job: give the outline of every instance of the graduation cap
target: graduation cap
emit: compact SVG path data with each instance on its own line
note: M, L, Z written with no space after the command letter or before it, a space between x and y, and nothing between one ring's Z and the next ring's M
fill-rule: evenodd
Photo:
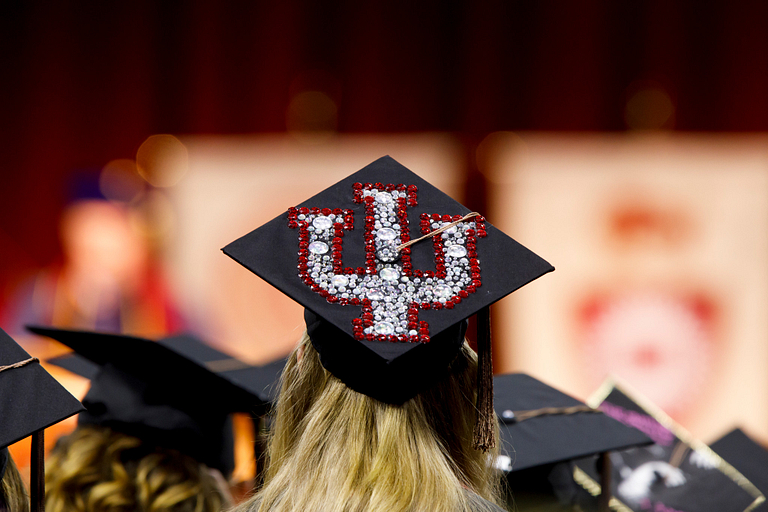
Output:
M8 461L8 446L32 434L31 483L32 510L40 510L44 497L43 436L44 429L69 417L83 410L82 405L41 366L36 358L33 358L6 333L0 328L0 479L3 475Z
M480 215L469 210L390 157L383 157L223 248L223 252L305 307L305 318L308 333L324 367L352 389L384 402L401 405L449 374L449 365L460 350L466 327L464 320L481 310L478 341L481 376L489 386L479 386L480 417L485 419L482 439L475 439L481 449L494 441L487 438L492 409L490 342L486 319L489 305L553 269L550 264L491 225Z
M588 402L618 420L640 429L654 441L652 445L611 452L611 473L610 484L614 498L610 501L614 508L641 512L647 510L684 510L690 512L751 512L766 500L761 492L732 466L706 445L694 438L661 410L625 384L608 379ZM597 485L593 461L581 458L576 464L573 475L576 481L593 494L606 485Z
M652 440L637 429L627 426L578 400L526 374L516 373L496 376L494 382L496 412L501 421L500 433L502 441L502 454L496 466L509 473L508 477L513 490L525 488L514 484L525 481L527 489L532 489L531 484L544 483L555 464L622 449L651 444ZM610 497L606 495L602 498L607 501Z
M259 398L260 403L272 403L276 400L279 390L279 379L287 361L284 357L263 365L251 365L216 349L189 333L161 339L156 342L210 370L220 376L246 389ZM69 353L46 360L49 363L58 366L86 379L93 380L100 370L101 366L76 353Z
M710 445L710 448L732 466L756 487L764 495L768 496L768 450L756 442L740 429L736 428ZM763 502L755 508L753 512L763 512L768 511L768 502Z
M28 326L31 332L53 338L77 352L48 361L91 379L91 387L83 401L87 411L80 416L79 423L104 426L166 448L175 449L227 474L233 469L232 429L229 416L232 412L248 412L255 416L262 415L274 395L273 383L281 371L278 363L269 368L275 371L269 376L260 375L258 380L250 377L257 369L218 351L189 335L167 338L157 342L132 336Z

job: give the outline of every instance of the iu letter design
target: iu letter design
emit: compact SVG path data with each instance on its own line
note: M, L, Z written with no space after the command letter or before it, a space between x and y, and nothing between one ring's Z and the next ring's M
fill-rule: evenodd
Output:
M417 206L417 189L416 185L355 183L352 192L352 202L364 204L365 267L342 267L342 244L345 232L353 229L355 220L351 210L336 208L290 208L288 214L288 227L299 230L298 275L306 285L332 303L342 306L361 306L361 317L353 319L353 332L357 339L397 342L429 342L429 325L418 318L419 310L453 308L481 286L479 263L476 250L476 238L486 236L484 219L480 216L459 223L432 237L436 271L422 271L411 267L410 246L397 251L397 247L410 240L407 207ZM462 219L461 215L423 214L420 218L420 231L427 234L452 222Z

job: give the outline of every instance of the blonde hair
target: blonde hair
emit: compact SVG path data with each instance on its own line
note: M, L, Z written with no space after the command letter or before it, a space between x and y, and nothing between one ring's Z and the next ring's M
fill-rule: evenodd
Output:
M0 511L17 512L29 512L29 497L21 476L15 463L9 453L5 472L0 482Z
M472 449L472 435L476 414L475 406L477 362L476 355L466 342L452 364L451 376L400 406L387 404L353 391L321 366L318 354L305 334L298 347L290 357L283 374L274 427L270 441L264 487L236 511L336 511L340 512L453 511L470 510L471 491L494 503L501 503L501 477L488 462L495 453L486 454Z
M176 451L144 447L141 440L105 428L81 425L75 432L59 440L46 465L46 511L51 512L125 512L132 511L153 512L216 512L228 505L216 486L216 482L206 466Z

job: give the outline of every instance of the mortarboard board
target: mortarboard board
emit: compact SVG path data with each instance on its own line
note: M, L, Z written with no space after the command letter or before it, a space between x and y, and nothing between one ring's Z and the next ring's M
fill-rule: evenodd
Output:
M462 342L467 318L554 268L547 262L391 158L383 157L223 248L223 252L305 307L305 318L308 333L324 367L352 389L384 402L400 405L446 376ZM481 371L490 382L490 354L483 356L481 349ZM481 407L491 413L492 403L486 396Z
M526 374L517 373L495 376L494 383L496 412L501 421L500 432L502 445L497 467L507 472L514 499L522 493L561 494L563 489L549 488L554 485L552 473L558 463L636 446L651 444L652 440L637 429L627 426L578 400ZM569 475L565 482L561 477L558 486L576 488Z
M766 500L761 492L732 466L703 443L695 439L661 410L624 384L619 384L609 378L588 402L622 422L636 427L644 432L655 442L651 445L611 453L612 467L611 486L614 497L611 504L624 510L642 511L649 510L684 510L688 512L750 512ZM594 469L588 459L576 462L573 478L591 492L598 492L600 487L594 480Z
M4 472L8 456L7 447L12 444L32 434L41 433L44 429L69 417L83 410L82 405L42 367L36 359L32 357L8 335L0 328L0 479ZM32 459L32 490L33 510L37 510L41 502L43 470L42 463L42 435L33 436Z
M732 466L764 494L768 496L768 450L756 442L740 429L736 428L710 445L710 448ZM768 511L768 503L764 502L753 510L759 512Z
M495 376L494 380L495 398L495 409L501 421L501 434L504 446L510 449L510 465L508 471L513 472L544 465L581 458L596 454L649 444L653 441L640 431L624 424L570 396L526 374L518 373Z
M175 449L227 474L233 467L231 426L228 415L233 412L249 412L255 415L263 413L269 402L270 391L265 379L255 383L246 379L251 367L209 347L192 336L177 336L157 342L132 336L37 327L27 327L34 333L50 337L68 346L92 364L85 364L72 354L51 362L92 379L91 387L83 401L87 411L80 416L79 423L101 425L163 447ZM209 369L210 363L230 366L219 372Z
M192 360L211 371L243 388L247 389L265 403L273 403L277 397L279 379L288 358L281 358L266 364L257 366L248 364L214 348L192 335L184 334L158 340L157 342L182 356ZM92 380L102 367L75 353L69 353L46 360L48 363L58 366L87 379Z

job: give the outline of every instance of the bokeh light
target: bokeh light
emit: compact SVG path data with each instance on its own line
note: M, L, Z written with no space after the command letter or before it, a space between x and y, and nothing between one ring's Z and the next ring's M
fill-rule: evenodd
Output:
M182 142L174 136L167 134L159 134L148 137L138 149L136 159L138 172L148 183L156 187L170 187L178 183L187 172L189 165L188 151Z

